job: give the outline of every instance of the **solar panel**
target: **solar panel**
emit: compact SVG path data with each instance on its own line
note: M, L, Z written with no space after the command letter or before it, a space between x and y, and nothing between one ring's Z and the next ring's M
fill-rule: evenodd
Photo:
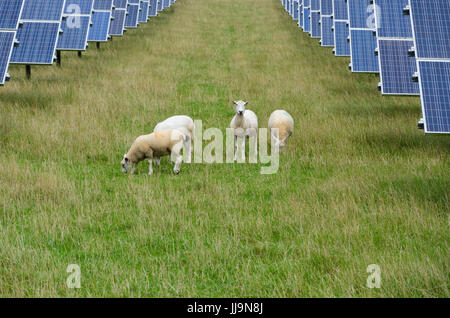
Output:
M61 30L63 31L59 36L57 44L57 50L74 50L81 51L86 50L87 45L87 41L91 20L91 16L93 8L93 0L66 0L66 3L64 11L64 18L61 23Z
M163 10L164 9L163 4L163 0L158 0L157 6L157 10L158 12Z
M310 0L310 5L311 11L320 11L320 0Z
M149 2L147 1L141 1L140 4L140 8L138 21L144 23L148 21L148 16Z
M100 42L104 42L108 41L109 37L109 33L110 25L112 14L113 0L94 0L94 10L92 14L91 19L92 24L90 28L88 37L88 41Z
M293 18L294 20L298 20L298 7L299 3L298 1L294 1L293 4Z
M138 26L139 4L130 4L129 2L128 6L128 10L127 13L128 13L125 20L125 27L128 28L134 28L138 27Z
M22 14L20 19L23 20L46 21L61 21L62 14L64 6L64 0L26 0L23 9Z
M320 14L320 11L311 11L310 16L311 30L310 34L312 38L320 38L321 36Z
M377 39L374 34L375 28L375 16L374 5L370 3L370 0L348 0L348 12L350 28L350 49L351 63L350 65L352 72L379 72L378 58L374 54L377 44Z
M108 35L111 17L111 11L94 11L92 15L92 24L89 32L88 41L101 42L106 42L108 39L109 35Z
M17 38L20 44L19 46L14 47L11 59L11 63L22 64L52 64L54 59L58 34L60 27L60 22L25 22L24 20L22 27L19 28L17 34Z
M164 2L164 8L170 7L170 0L163 0Z
M306 32L310 32L311 28L310 17L310 0L304 0L303 11L303 31Z
M438 61L422 60L418 62L420 89L421 93L422 111L424 118L424 128L426 133L450 133L450 60L444 61Z
M439 58L450 59L450 1L446 0L430 0L425 1L411 0L410 2L415 44L417 58Z
M321 35L322 39L321 40L321 44L322 46L333 47L334 45L333 23L333 19L332 16L322 16L321 19Z
M15 39L16 33L15 31L0 31L0 85L4 84L7 77L7 72L14 43Z
M302 28L303 28L303 0L301 0L299 1L298 12L298 26Z
M349 36L349 28L347 22L348 21L334 21L334 37L335 47L334 52L336 56L350 56L350 44L348 40L347 40Z
M418 83L412 81L412 75L417 71L416 61L414 57L408 57L408 51L413 45L413 40L402 40L380 39L378 41L378 51L380 67L380 73L382 94L411 95L419 95L419 87Z
M347 0L333 0L333 16L334 20L343 20L348 21L348 11Z
M413 45L412 32L410 18L403 14L403 10L408 4L408 0L399 0L395 1L387 0L375 0L375 14L378 49L378 57L380 69L381 89L382 94L399 95L419 95L419 84L412 81L412 76L417 70L416 62L414 57L408 57L408 51Z
M17 30L20 16L22 11L24 0L0 0L0 29Z
M158 0L150 0L149 16L155 17L156 15L157 17L157 4Z
M332 0L320 0L320 11L322 16L331 16L333 13Z
M378 60L374 53L377 46L377 42L376 38L373 34L373 30L355 29L350 29L350 38L351 68L352 72L372 72L376 73L379 72Z
M113 18L110 23L109 34L109 35L114 36L122 36L124 32L125 26L125 22L127 10L121 8L117 8L112 11L112 16Z

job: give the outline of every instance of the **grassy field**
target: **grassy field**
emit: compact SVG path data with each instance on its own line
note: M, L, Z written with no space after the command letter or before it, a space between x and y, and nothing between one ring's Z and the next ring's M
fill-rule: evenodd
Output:
M376 89L379 77L371 74L352 74L348 69L349 58L337 58L300 30L282 8L279 0L181 0L157 18L96 49L94 44L80 60L74 53L63 52L62 67L33 67L31 81L26 79L23 65L10 67L12 79L0 92L0 296L49 297L247 297L449 297L450 136L425 135L415 127L421 115L419 97L382 97ZM119 162L136 136L151 132L156 123L173 114L186 114L203 121L203 127L227 128L234 113L231 99L246 99L264 128L273 109L284 108L294 116L296 130L282 156L277 175L260 175L260 164L184 164L176 177L166 157L153 176L147 176L147 164L140 165L135 176L122 174ZM81 289L69 289L66 285L68 263L81 265ZM378 264L381 269L381 289L366 288L367 265Z

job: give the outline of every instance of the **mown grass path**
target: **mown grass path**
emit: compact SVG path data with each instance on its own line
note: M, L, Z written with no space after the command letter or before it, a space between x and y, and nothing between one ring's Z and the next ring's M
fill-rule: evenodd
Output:
M81 60L71 53L63 53L62 67L34 67L31 81L25 79L23 67L11 66L12 81L0 89L0 296L129 297L227 297L242 296L279 297L435 297L449 297L449 239L450 139L446 136L426 136L415 128L421 105L417 97L382 97L376 90L378 76L349 73L347 58L337 58L298 28L276 0L181 0L159 17L96 50L93 44ZM136 136L151 131L156 123L173 114L186 114L203 121L203 127L227 128L233 115L232 99L246 99L264 128L273 109L284 108L292 114L297 127L281 159L279 173L269 176L259 175L260 165L203 164L183 165L181 175L174 176L166 158L150 177L144 164L133 177L121 174L119 162ZM74 290L66 288L67 265L76 263L82 268L82 289ZM368 264L380 265L382 282L381 289L367 289Z

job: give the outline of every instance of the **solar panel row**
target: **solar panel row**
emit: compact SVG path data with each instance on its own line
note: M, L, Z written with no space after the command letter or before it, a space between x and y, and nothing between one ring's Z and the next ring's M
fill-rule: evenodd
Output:
M450 133L450 1L445 0L292 0L281 0L282 4L299 26L312 37L318 37L322 46L333 46L335 56L350 56L351 60L350 67L353 72L367 72L380 73L380 87L382 94L401 95L420 95L426 133ZM413 82L413 74L417 80Z

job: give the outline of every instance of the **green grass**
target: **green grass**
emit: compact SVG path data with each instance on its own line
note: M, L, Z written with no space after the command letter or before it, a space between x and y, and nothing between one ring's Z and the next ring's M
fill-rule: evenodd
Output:
M378 76L348 72L349 58L337 58L298 28L276 0L181 0L157 18L96 50L93 44L80 60L74 53L63 52L62 67L32 67L32 80L26 80L23 66L11 66L12 81L0 89L0 296L6 297L143 297L449 297L450 136L425 135L415 127L421 114L419 97L382 97L376 89ZM167 157L152 177L147 175L147 165L139 165L137 176L122 175L120 161L136 136L152 131L156 123L173 114L186 114L203 121L203 127L227 128L234 113L231 99L246 99L264 128L273 109L284 108L292 114L297 128L281 158L280 169L276 175L259 175L260 164L182 165L181 175L173 176ZM66 288L66 267L73 262L82 266L82 289L76 290ZM374 263L381 267L381 289L366 288L367 266Z

